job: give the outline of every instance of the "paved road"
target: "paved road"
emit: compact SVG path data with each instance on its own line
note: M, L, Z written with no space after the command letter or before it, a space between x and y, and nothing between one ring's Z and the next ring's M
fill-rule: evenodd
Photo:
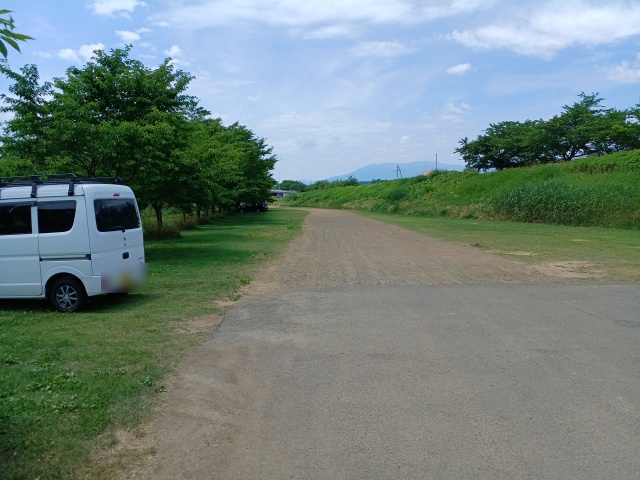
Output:
M533 276L530 283L505 283L502 275L496 283L439 285L403 284L318 286L299 285L246 297L224 317L222 323L179 373L167 398L165 413L154 426L158 451L140 476L151 478L281 479L286 478L355 479L367 478L631 479L640 479L640 288L635 284L548 284ZM307 231L324 222L331 223L328 216L319 215ZM308 248L308 237L298 243ZM337 258L337 269L346 262Z

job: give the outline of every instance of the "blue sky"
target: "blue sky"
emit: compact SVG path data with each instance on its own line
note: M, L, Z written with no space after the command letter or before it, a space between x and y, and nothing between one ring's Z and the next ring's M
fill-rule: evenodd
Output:
M178 67L196 76L189 89L213 115L228 124L238 121L266 139L279 159L274 172L275 179L317 180L347 173L370 163L432 161L436 154L441 163L463 163L454 151L461 137L474 138L492 123L508 120L545 119L561 112L562 106L578 101L578 94L599 92L606 106L623 109L640 103L640 0L340 0L307 1L301 0L3 0L1 7L12 10L17 31L36 38L21 45L22 54L10 50L9 63L14 70L26 64L36 63L43 81L64 75L67 67L85 65L96 48L108 50L132 44L132 55L154 69L170 56ZM0 78L0 93L7 92L7 78Z

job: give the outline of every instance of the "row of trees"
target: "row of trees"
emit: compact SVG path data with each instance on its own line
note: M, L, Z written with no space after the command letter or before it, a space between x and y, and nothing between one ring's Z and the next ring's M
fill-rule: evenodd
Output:
M524 122L506 121L491 125L473 141L465 137L459 141L459 146L455 151L460 154L468 167L479 170L500 169L547 163L569 161L580 158L640 148L640 103L633 108L625 110L605 109L602 105L603 99L596 94L588 95L581 93L579 101L570 106L564 106L562 113L548 120L528 120Z
M13 116L5 124L0 151L0 176L40 173L72 172L87 177L119 176L134 189L142 206L151 205L155 211L158 225L162 226L163 209L168 206L199 214L214 209L226 209L241 203L256 203L269 199L273 181L270 174L277 160L263 138L258 137L246 127L237 123L225 126L198 105L198 99L185 93L193 77L184 71L175 69L170 59L166 59L157 69L151 69L129 57L131 46L109 52L96 51L93 59L82 68L70 67L65 77L41 84L37 67L29 64L15 73L4 62L0 64L0 72L14 82L9 89L10 95L2 94L3 105L0 110Z
M278 184L278 188L285 190L296 190L300 192L310 191L349 186L356 186L361 184L354 176L349 176L348 178L340 180L328 181L330 180L319 180L312 184L308 185L302 182L293 180L285 180Z

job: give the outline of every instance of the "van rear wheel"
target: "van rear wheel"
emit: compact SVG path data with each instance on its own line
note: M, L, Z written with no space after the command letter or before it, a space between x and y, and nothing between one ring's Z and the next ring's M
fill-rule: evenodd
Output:
M67 277L57 280L53 285L49 294L49 299L54 308L60 312L69 313L77 312L81 310L86 306L87 300L87 296L83 286L76 278Z

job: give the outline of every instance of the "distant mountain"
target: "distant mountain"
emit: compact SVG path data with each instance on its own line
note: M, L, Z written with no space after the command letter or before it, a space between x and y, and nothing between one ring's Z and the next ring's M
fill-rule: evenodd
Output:
M326 179L329 181L343 180L349 177L353 177L362 182L369 182L373 180L390 180L402 177L404 178L422 175L425 170L431 171L436 170L436 166L435 162L392 163L388 163L374 164L368 165L346 174L333 177ZM464 165L448 164L444 164L438 161L437 170L453 170L460 171L464 170Z

